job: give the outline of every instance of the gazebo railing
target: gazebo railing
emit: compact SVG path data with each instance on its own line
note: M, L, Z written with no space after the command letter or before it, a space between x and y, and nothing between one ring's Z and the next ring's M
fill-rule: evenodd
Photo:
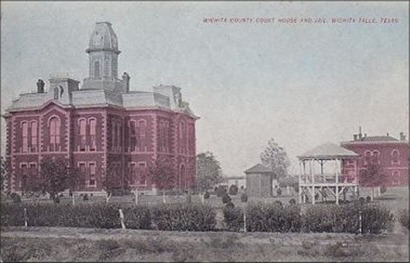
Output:
M338 183L357 183L357 178L353 176L351 176L347 174L335 175L337 174L315 174L314 177L314 183L313 180L312 175L307 174L301 176L301 183L309 184L318 183L318 184L323 183L336 183L336 176L338 177L337 179Z

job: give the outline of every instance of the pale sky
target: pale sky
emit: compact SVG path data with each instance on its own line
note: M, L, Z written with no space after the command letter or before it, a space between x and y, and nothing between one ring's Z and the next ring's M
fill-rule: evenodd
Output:
M95 22L110 21L119 40L119 76L125 71L131 76L131 90L150 91L153 85L166 84L182 87L183 99L189 102L192 110L201 118L197 121L197 152L212 151L220 162L226 176L243 175L243 171L261 161L258 157L272 137L286 149L292 163L291 172L297 172L298 163L297 156L318 145L327 142L339 143L351 139L361 125L368 136L390 134L398 139L400 131L409 134L409 22L407 2L361 2L357 3L343 2L332 3L320 2L175 2L168 3L146 2L7 2L1 1L1 114L19 94L35 91L37 78L45 79L47 88L50 75L66 73L82 82L88 73L88 58L85 52ZM356 18L356 23L300 24L301 17L320 18ZM253 23L204 23L203 18L253 18ZM297 18L297 24L279 24L277 19L291 17ZM256 18L275 18L274 23L255 23ZM376 23L358 23L360 17L371 20L375 17ZM382 18L393 18L394 23L380 23ZM4 123L2 119L2 154L4 149Z

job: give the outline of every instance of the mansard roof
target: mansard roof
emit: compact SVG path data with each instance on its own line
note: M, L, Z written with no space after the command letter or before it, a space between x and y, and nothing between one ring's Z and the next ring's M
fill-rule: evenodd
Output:
M172 98L165 93L161 94L162 89L154 89L157 92L135 91L131 91L124 93L116 91L104 90L98 90L82 89L70 91L71 95L66 103L54 99L52 90L44 93L29 93L21 94L18 99L14 100L11 105L7 110L8 112L28 110L41 108L47 103L52 101L56 102L62 106L75 107L75 108L110 106L122 107L128 109L142 109L151 108L166 109L186 114L194 118L199 118L194 115L187 102L181 101L178 105L171 102ZM175 89L179 92L179 88L172 86L165 86L171 89Z

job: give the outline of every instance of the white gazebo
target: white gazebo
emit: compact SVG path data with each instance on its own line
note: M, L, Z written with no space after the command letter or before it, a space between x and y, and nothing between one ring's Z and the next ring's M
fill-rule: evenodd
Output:
M354 152L341 147L332 143L325 143L307 152L302 155L298 156L300 169L299 180L299 203L306 203L308 198L311 204L315 204L316 200L321 197L322 201L328 197L334 197L336 204L339 204L339 200L342 194L345 197L348 192L354 195L358 196L358 178L357 163L359 155ZM349 169L349 173L345 172L343 167L347 165L355 169Z

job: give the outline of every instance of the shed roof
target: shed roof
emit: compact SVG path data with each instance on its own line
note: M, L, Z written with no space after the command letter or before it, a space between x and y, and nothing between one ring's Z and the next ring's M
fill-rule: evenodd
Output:
M246 174L253 173L273 173L273 171L265 166L259 163L260 164L257 164L250 168L245 171Z
M300 159L331 159L345 157L357 157L360 155L352 151L346 149L333 143L326 143L316 147L311 150L310 150L299 156L297 157Z

